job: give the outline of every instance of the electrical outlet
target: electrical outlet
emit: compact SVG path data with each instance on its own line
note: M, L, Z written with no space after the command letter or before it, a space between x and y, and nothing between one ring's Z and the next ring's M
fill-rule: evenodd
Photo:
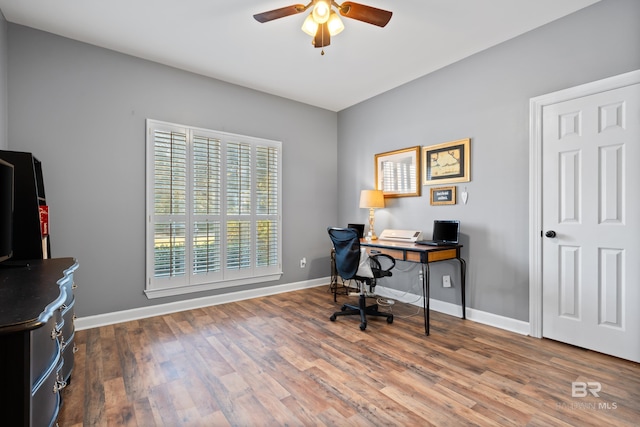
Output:
M300 268L305 268L306 266L306 257L303 257L300 261Z
M451 287L451 280L449 275L445 275L442 277L443 287L447 288L450 287Z

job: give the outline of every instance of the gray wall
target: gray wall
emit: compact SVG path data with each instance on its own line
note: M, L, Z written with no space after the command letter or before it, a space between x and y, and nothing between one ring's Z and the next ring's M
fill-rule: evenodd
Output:
M468 261L468 304L473 308L525 321L528 317L528 102L530 97L640 68L640 3L636 0L605 0L595 5L336 114L9 23L8 28L8 61L2 52L7 37L0 25L0 111L2 107L2 73L8 73L8 149L34 152L44 163L47 196L51 209L52 252L55 257L74 256L80 260L77 314L85 316L174 301L182 298L147 300L144 294L144 118L150 118L279 140L284 142L284 275L279 283L290 283L328 275L328 244L325 226L367 221L367 210L357 208L360 189L373 187L373 154L416 145L425 146L467 137L472 138L472 182L458 185L459 191L466 187L469 193L468 205L431 207L428 200L429 187L424 187L422 197L390 199L387 208L376 213L376 229L393 228L422 229L428 236L433 218L459 218L462 222L463 254ZM442 263L433 267L433 297L455 303L459 297L459 277L455 263ZM404 263L386 285L419 293L417 268ZM443 274L452 274L454 288L448 291L435 285ZM304 255L309 263L302 271L297 262ZM214 292L193 294L182 299L214 294Z
M7 106L8 99L7 90L7 83L8 57L7 53L8 47L7 26L7 22L3 14L0 11L0 150L8 148L8 140L7 115L8 117Z
M423 187L422 197L387 199L388 208L376 212L376 229L378 233L385 228L420 229L429 237L433 219L461 219L463 255L468 260L467 281L468 307L524 321L528 321L528 257L529 245L528 224L529 98L640 68L640 2L636 0L606 0L592 6L343 111L338 114L338 170L341 186L338 217L340 222L366 221L367 213L357 207L359 190L374 186L373 154L418 145L424 146L471 137L471 182L457 185L459 192L466 187L469 194L468 205L429 206L429 187ZM449 302L459 302L459 278L456 262L435 264L432 270L432 297ZM385 285L419 293L416 270L404 264L407 273L398 272ZM441 288L442 274L452 274L454 289Z
M9 88L9 149L34 153L43 163L47 199L49 207L53 257L75 256L79 261L76 314L88 316L185 299L212 295L217 292L201 292L186 296L148 300L143 294L145 270L145 119L149 118L283 141L283 275L280 281L263 284L292 283L329 275L329 241L324 227L337 221L336 187L337 113L287 100L14 24L9 24L8 76ZM308 261L307 267L300 270L299 259L305 256Z

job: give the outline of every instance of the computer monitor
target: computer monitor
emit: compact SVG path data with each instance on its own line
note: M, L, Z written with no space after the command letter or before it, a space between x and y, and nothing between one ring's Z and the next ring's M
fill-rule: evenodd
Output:
M363 224L349 224L348 223L347 228L355 229L358 232L359 238L363 238L364 236L364 231L365 225Z
M458 244L459 228L460 221L456 220L434 220L433 229L433 233L432 240L445 242L453 244Z

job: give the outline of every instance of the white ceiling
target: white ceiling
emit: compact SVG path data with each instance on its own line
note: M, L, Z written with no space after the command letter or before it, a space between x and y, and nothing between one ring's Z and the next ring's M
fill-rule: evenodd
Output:
M0 9L9 21L161 63L334 111L341 110L597 2L597 0L359 0L360 3L392 11L391 21L384 29L344 17L345 30L333 38L323 54L311 45L311 38L300 30L305 14L299 14L260 24L252 18L254 14L294 4L299 0L0 0Z

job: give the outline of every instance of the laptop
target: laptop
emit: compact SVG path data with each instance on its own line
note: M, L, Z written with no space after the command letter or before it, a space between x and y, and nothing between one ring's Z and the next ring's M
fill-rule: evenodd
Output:
M416 244L435 246L458 245L459 229L460 222L457 220L434 220L432 238L431 240L420 240L416 241Z

